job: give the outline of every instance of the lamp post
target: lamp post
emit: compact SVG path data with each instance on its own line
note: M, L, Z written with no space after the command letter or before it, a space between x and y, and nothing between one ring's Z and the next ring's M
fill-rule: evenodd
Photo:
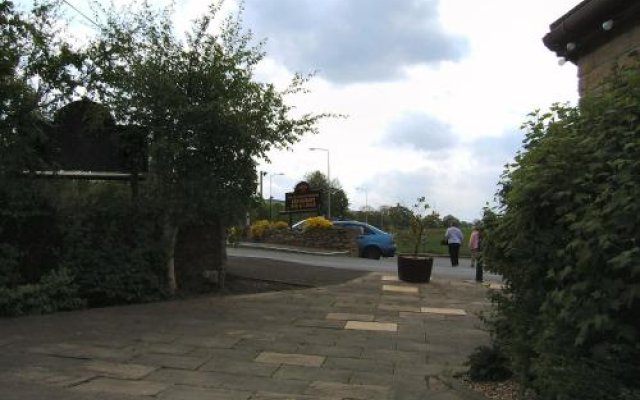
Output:
M361 187L357 187L356 190L360 191L364 191L365 195L365 223L368 223L368 190L365 188Z
M263 200L263 177L268 173L265 171L259 171L259 188L260 198L262 202Z
M272 180L273 176L277 176L284 175L284 173L271 173L273 174L269 174L269 221L273 220L272 219L272 198L273 200L272 191Z
M310 151L323 151L327 153L327 176L328 184L327 205L328 203L327 212L327 217L330 221L331 219L331 189L330 166L330 153L329 149L312 147L313 148L309 148Z

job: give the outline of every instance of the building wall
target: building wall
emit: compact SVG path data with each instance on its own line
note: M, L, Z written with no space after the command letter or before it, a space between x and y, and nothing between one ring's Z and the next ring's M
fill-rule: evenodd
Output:
M629 56L635 52L640 51L640 24L623 33L618 35L578 60L579 92L581 96L601 86L603 79L610 75L612 70L616 65L621 66L627 65L634 59Z

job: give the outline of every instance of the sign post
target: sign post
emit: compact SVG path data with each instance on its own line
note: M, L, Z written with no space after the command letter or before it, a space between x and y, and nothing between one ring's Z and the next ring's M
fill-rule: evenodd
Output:
M290 226L291 224L291 216L294 214L314 212L318 215L322 202L322 194L320 190L312 190L309 184L304 181L300 181L295 187L293 192L289 192L285 194L285 210L283 213L289 214Z

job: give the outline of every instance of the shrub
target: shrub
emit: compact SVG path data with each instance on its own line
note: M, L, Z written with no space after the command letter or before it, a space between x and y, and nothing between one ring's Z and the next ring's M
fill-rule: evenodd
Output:
M240 227L236 226L232 226L227 229L227 241L229 244L236 245L240 242L242 234L242 230Z
M88 300L90 306L102 306L155 300L164 297L165 293L164 255L160 246L160 228L156 223L159 214L153 209L151 202L146 202L145 208L138 208L130 202L126 187L104 184L99 184L80 189L80 195L72 200L68 200L60 212L63 232L63 244L61 264L74 273L81 295Z
M578 108L556 105L547 113L534 113L525 125L528 130L523 150L503 176L499 214L487 213L484 249L486 264L502 275L506 283L506 291L494 298L498 316L491 322L497 341L508 354L522 383L532 386L544 399L620 399L640 391L640 289L640 149L640 69L635 67L618 71L602 92L583 98Z
M306 230L325 229L329 229L333 227L332 222L321 216L317 216L319 217L312 217L307 219L304 228Z
M0 315L5 316L17 316L26 314L43 313L48 313L63 310L71 310L80 308L85 305L85 301L80 298L77 284L74 282L73 275L66 269L52 271L43 277L39 283L22 285L12 288L0 288Z
M270 225L269 221L267 220L259 220L252 224L250 228L251 236L254 240L258 240L262 238L264 235L265 231L269 229Z
M468 364L469 366L469 377L475 381L501 381L511 377L512 373L508 366L508 358L495 346L491 347L485 346L479 346L469 358Z
M283 221L275 221L271 226L272 229L279 230L285 230L289 228L289 226L287 222Z

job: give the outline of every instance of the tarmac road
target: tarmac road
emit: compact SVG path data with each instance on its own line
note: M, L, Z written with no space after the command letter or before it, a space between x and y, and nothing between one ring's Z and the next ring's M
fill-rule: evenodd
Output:
M347 256L314 254L251 248L234 248L228 247L227 252L229 257L242 257L268 259L319 267L325 267L359 271L396 273L397 267L397 257L374 260ZM434 257L434 268L432 274L433 279L464 280L475 280L475 269L470 268L470 260L465 258L460 259L460 266L453 268L450 264L449 259L445 257ZM483 280L493 282L501 282L501 276L485 272Z

